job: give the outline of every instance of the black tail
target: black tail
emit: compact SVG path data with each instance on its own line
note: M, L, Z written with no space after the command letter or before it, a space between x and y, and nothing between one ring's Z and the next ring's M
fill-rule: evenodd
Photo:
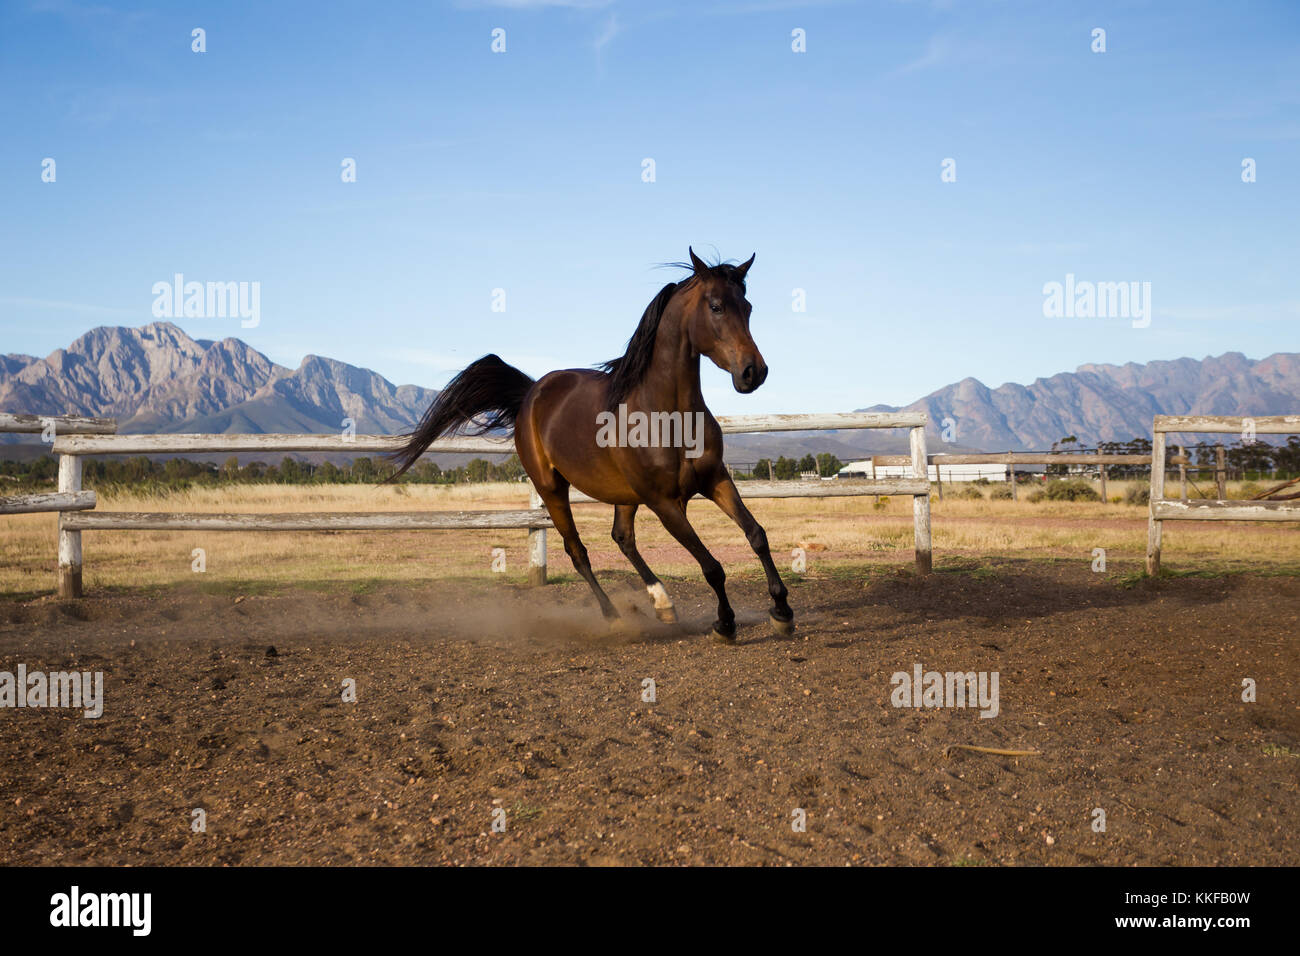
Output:
M494 354L489 354L474 362L454 377L439 394L424 415L415 430L404 437L409 439L400 449L387 456L400 467L388 481L395 480L415 463L432 442L451 432L469 435L481 435L491 430L503 428L512 431L524 397L535 381Z

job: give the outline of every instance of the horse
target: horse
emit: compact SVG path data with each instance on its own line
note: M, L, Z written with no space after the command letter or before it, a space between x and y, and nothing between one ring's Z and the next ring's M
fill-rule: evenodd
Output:
M746 507L724 463L722 431L701 396L701 355L729 374L736 392L749 394L762 385L770 371L748 330L752 305L746 299L745 278L756 256L739 265L705 263L688 247L690 262L672 264L691 271L687 278L665 285L647 307L622 356L592 368L552 371L536 380L490 353L459 372L437 396L402 446L389 456L399 467L394 479L411 467L432 442L445 435L512 431L518 456L562 540L574 567L589 586L609 626L618 628L620 615L596 579L574 521L569 498L570 486L614 508L612 537L644 582L660 622L676 623L676 610L663 585L637 551L634 522L639 507L646 506L698 563L719 604L710 635L719 643L735 643L736 617L726 595L724 569L703 544L687 518L686 505L696 493L711 500L739 526L764 569L772 602L768 617L778 636L793 635L795 618L771 555L765 531Z

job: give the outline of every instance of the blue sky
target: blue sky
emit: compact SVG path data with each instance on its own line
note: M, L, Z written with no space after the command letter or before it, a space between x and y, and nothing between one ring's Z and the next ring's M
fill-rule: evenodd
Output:
M749 281L753 334L773 371L753 396L734 394L725 373L708 368L705 393L716 413L833 411L910 400L969 375L995 387L1097 362L1123 363L1241 351L1253 358L1299 349L1300 3L812 2L686 2L134 3L111 0L4 0L0 15L0 351L45 355L94 326L152 322L153 283L172 279L261 282L261 324L248 330L231 317L177 320L195 338L239 337L291 368L312 352L374 369L394 381L438 386L475 357L493 350L535 375L619 355L649 298L675 274L655 267L695 249L737 260L758 253ZM1152 323L1140 329L1127 318L1044 318L1043 285L1070 275L1094 282L1151 282ZM343 158L356 159L357 182L340 181ZM193 28L205 29L207 52L191 52ZM1241 182L1245 157L1256 160L1257 182ZM44 158L56 159L56 182L41 182ZM506 52L491 52L493 29L505 29ZM956 182L940 181L945 158L956 160ZM1106 52L1092 52L1094 27L1106 30ZM792 30L806 31L806 53L792 51ZM495 288L506 290L506 312L491 311ZM642 182L643 159L655 160L655 182ZM805 290L806 312L793 311L794 289Z

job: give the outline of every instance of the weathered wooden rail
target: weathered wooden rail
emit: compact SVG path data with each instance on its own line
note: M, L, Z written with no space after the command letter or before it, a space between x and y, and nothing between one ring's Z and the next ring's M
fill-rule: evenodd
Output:
M1300 521L1300 501L1235 501L1222 498L1194 500L1165 498L1166 436L1171 433L1264 434L1300 434L1300 415L1282 416L1155 416L1153 424L1153 441L1146 568L1149 575L1157 575L1161 560L1163 522L1167 520L1237 520ZM1219 481L1219 495L1223 495L1223 482Z
M1014 466L1035 464L1098 465L1102 500L1107 499L1107 481L1106 466L1111 465L1149 465L1153 459L1150 455L1093 453L1005 452L1000 453L940 454L929 455L928 464L935 467L939 496L942 501L942 466L950 465L1004 464L1014 499L1018 500ZM909 456L873 456L872 467L898 466L911 464Z
M0 413L0 433L46 434L56 441L60 434L110 434L116 431L116 422L110 419L87 418L75 416L46 416ZM69 491L62 488L56 493L36 493L12 495L0 497L0 515L74 511L95 508L96 498L94 491Z
M96 502L95 492L81 490L81 464L78 458L60 457L57 492L0 497L0 515L49 512L65 513L95 508ZM0 432L42 434L57 442L60 435L108 435L116 432L117 424L115 420L74 416L48 416L0 413ZM80 594L81 545L79 536L60 530L58 546L60 567L77 567L75 589ZM60 594L65 593L62 572L60 578ZM67 584L70 592L72 585L71 578Z
M108 530L284 531L369 530L528 529L530 582L544 584L547 572L546 530L554 526L533 490L529 510L505 511L248 514L101 512L62 513L60 517L59 594L68 598L82 594L81 532ZM923 413L849 413L810 415L767 415L720 417L719 422L725 433L881 428L909 428L912 475L853 484L742 482L737 485L744 498L818 497L881 494L912 495L916 567L923 574L931 571L930 485L925 472L925 427L929 418ZM281 434L241 435L176 434L170 435L116 435L85 433L56 435L52 450L59 456L59 492L74 495L81 493L81 458L92 455L272 452L391 453L403 445L400 436L294 435ZM510 454L514 449L512 440L486 437L455 437L434 442L429 452L480 454ZM594 500L576 491L570 497L575 503Z
M114 419L92 418L77 416L52 416L0 413L0 432L11 433L44 433L48 428L55 435L93 435L112 434L116 432L117 424Z

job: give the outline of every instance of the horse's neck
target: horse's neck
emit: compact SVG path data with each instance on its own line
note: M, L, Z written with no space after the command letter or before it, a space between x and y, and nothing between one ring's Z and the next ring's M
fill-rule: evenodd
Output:
M700 379L700 354L693 354L679 311L665 315L656 336L652 360L637 397L647 410L664 411L692 411L703 407Z

